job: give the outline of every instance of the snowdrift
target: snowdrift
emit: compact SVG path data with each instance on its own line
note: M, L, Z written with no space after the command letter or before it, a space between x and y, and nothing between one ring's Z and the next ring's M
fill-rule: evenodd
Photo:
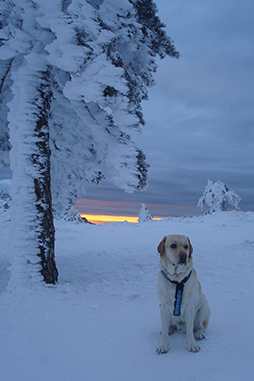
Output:
M9 267L9 226L8 211L0 214L0 245L1 249L0 262L0 339L1 354L0 359L1 379L5 381L21 380L32 381L70 381L156 380L160 379L189 380L252 380L254 369L253 291L254 287L253 271L254 267L254 212L220 212L201 217L185 218L170 218L159 221L151 221L138 224L122 223L111 223L100 226L56 221L56 259L60 276L58 286L49 287L42 284L25 286L12 292L8 291ZM160 341L160 316L156 289L157 285L159 255L155 249L163 236L171 233L188 235L194 248L193 258L196 271L210 305L212 313L205 340L200 342L201 351L195 355L187 350L185 335L177 332L170 337L168 354L158 356L156 349Z

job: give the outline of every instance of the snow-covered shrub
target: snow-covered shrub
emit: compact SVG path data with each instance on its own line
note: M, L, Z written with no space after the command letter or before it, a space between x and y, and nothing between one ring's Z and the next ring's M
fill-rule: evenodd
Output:
M203 196L199 199L198 203L198 207L206 214L211 214L217 211L227 211L229 205L233 206L234 208L239 209L241 199L239 195L234 192L229 190L226 184L218 180L218 181L214 183L210 180L208 180L208 183L205 189Z
M11 199L10 193L11 181L12 180L7 179L5 180L0 180L0 211L6 211L9 207L9 203Z
M152 216L144 203L142 203L141 209L139 214L138 221L139 223L146 222L152 220L153 216Z

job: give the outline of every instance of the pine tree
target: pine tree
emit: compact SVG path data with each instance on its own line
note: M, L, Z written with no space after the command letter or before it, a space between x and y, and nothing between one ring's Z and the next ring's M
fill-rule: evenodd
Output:
M240 205L240 201L241 199L239 195L232 191L230 191L226 184L218 180L218 181L214 183L210 180L208 180L208 183L205 189L203 196L199 199L198 203L198 207L206 214L211 214L217 211L227 211L229 205L233 206L234 208L239 209Z
M83 193L84 181L99 183L105 176L129 193L146 187L148 166L144 154L132 141L131 134L140 132L140 126L144 123L140 101L147 99L148 87L154 84L152 74L156 69L155 55L178 57L171 41L163 30L163 25L156 15L156 5L151 1L146 2L122 0L70 0L46 2L42 0L7 0L0 4L0 58L1 122L0 147L3 153L1 161L8 165L7 154L10 150L10 162L13 173L11 196L12 200L13 242L14 262L12 274L15 282L19 277L19 269L30 278L37 280L40 272L45 282L56 283L58 274L55 263L53 214L75 220L73 206L77 197ZM141 8L146 7L145 17Z
M38 282L40 273L46 283L57 283L57 272L54 254L55 233L53 223L51 189L49 137L49 114L51 94L48 78L48 65L45 55L44 47L52 38L50 31L41 31L35 18L41 15L34 3L30 1L23 1L21 6L11 1L7 1L2 5L1 32L2 41L1 54L5 62L9 62L8 67L2 79L2 90L11 94L8 105L8 118L3 118L4 122L8 121L11 149L10 161L13 172L13 177L11 195L12 199L11 210L13 237L12 241L13 249L13 262L12 281L22 283L20 279L20 270L25 275L31 266L28 277ZM37 43L42 39L41 32L43 32L43 43ZM10 87L4 89L9 83Z

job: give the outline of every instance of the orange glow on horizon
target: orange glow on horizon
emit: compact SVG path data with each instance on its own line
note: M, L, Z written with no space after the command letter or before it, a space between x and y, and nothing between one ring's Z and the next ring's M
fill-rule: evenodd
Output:
M128 216L123 216L103 215L96 215L80 214L81 217L85 218L90 222L96 224L102 224L105 222L122 222L126 221L132 223L138 223L138 217ZM154 220L159 220L163 218L155 217Z

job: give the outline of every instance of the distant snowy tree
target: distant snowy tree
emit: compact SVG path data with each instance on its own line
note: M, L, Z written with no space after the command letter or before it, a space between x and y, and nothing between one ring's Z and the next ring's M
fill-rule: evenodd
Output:
M144 203L142 203L141 209L139 214L138 221L140 223L146 222L152 220L153 216L152 216Z
M217 211L227 211L229 204L239 210L240 204L241 197L232 191L229 191L228 187L222 182L218 180L218 181L214 183L210 180L208 180L208 183L205 189L203 196L199 199L198 203L198 207L206 214L211 214Z
M21 269L30 278L37 279L40 272L47 283L56 283L58 274L55 263L54 246L55 234L52 214L70 219L76 218L73 206L77 197L83 193L83 180L96 183L107 177L127 192L144 189L146 185L148 166L143 152L134 145L130 134L140 133L140 125L144 124L140 101L147 98L147 88L153 84L152 73L156 70L155 55L179 57L173 44L163 30L163 26L156 14L156 5L151 1L105 0L32 0L7 0L0 3L0 113L1 131L0 136L1 162L8 166L8 153L10 149L10 164L13 174L11 195L14 244L13 276Z

